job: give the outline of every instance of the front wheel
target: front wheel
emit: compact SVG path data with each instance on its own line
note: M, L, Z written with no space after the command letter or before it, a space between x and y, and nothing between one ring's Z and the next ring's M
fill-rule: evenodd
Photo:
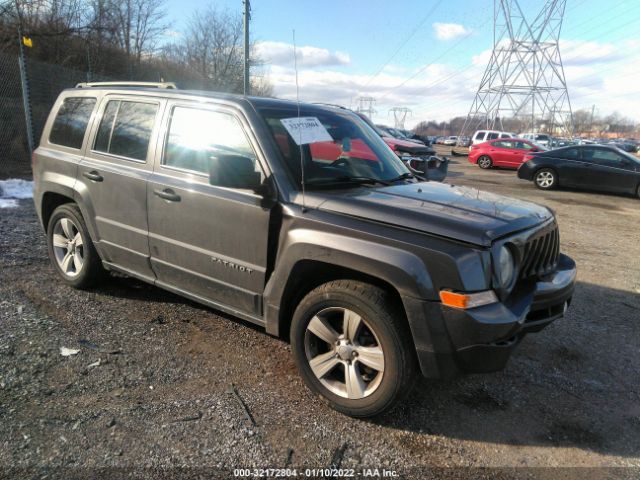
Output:
M534 177L534 182L536 186L540 189L545 190L550 190L556 188L557 184L557 174L553 170L544 168L537 171Z
M291 326L291 344L295 362L306 384L333 408L348 415L356 417L368 417L377 415L389 409L410 390L416 370L415 352L408 327L402 313L395 308L388 293L380 288L361 282L342 280L327 283L318 287L305 296L296 309Z
M490 157L486 155L482 155L478 160L478 166L483 169L490 169L492 166L492 161Z

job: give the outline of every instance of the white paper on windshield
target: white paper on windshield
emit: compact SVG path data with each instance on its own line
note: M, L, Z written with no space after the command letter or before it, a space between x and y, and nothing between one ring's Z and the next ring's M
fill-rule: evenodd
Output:
M287 118L279 120L294 140L297 145L301 145L319 142L333 141L332 137L321 123L316 117L297 117L293 118Z

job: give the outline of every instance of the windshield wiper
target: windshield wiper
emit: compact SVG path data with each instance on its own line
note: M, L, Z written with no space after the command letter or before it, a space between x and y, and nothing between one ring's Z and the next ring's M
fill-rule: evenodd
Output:
M412 173L408 172L406 172L397 177L393 178L389 180L385 180L390 183L391 183L402 180L416 178Z
M321 179L313 179L305 182L305 186L325 186L338 185L347 183L362 184L378 184L386 186L390 186L392 184L388 181L364 176L342 176L338 177Z

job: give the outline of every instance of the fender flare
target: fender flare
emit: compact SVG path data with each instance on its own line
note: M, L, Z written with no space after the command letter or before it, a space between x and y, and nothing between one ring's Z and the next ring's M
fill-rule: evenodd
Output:
M266 329L268 333L275 335L280 334L279 315L290 274L298 263L304 261L315 261L339 267L348 268L379 279L393 286L402 298L407 297L426 299L437 299L430 275L425 264L419 257L410 252L386 245L343 235L306 229L296 229L288 233L287 238L280 251L283 252L277 263L277 267L266 286L264 296Z

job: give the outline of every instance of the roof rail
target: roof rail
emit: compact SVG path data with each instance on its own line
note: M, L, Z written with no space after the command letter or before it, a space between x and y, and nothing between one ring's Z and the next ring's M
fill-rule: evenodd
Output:
M133 81L129 82L123 81L114 81L112 82L86 82L78 83L75 88L104 87L129 87L148 88L171 89L177 89L176 83L170 82L137 82Z
M348 110L348 108L342 105L329 103L323 102L313 102L314 105L326 106L333 107L345 110Z

